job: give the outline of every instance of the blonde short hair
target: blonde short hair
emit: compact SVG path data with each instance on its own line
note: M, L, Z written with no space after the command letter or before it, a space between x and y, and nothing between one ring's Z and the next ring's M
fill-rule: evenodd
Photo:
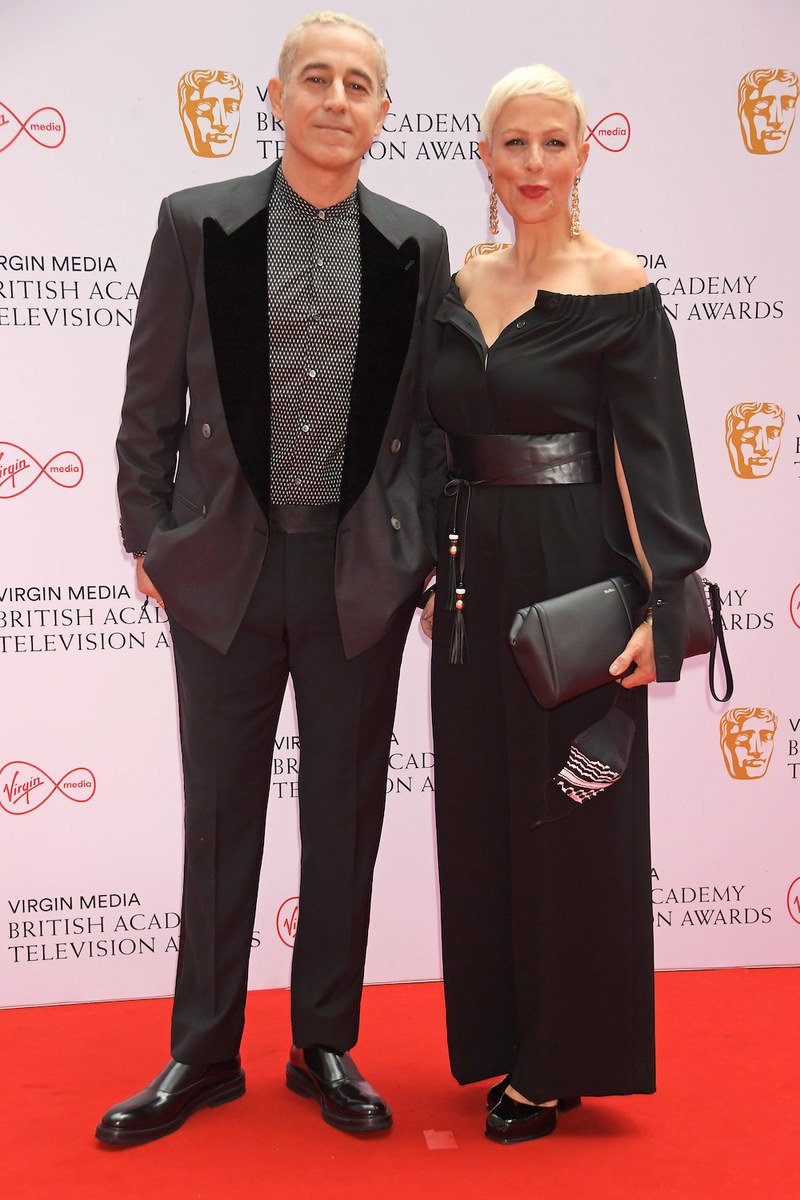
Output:
M278 59L277 75L284 87L288 85L301 37L307 28L314 25L330 25L355 29L367 35L374 44L376 54L377 86L379 98L385 97L388 75L388 61L385 47L372 29L363 22L346 14L325 10L320 10L301 18L289 31L284 40Z
M582 143L587 121L586 106L581 96L567 79L555 70L542 64L535 64L530 66L516 68L495 83L488 96L481 118L481 128L484 138L491 145L493 127L499 113L507 102L517 96L542 94L563 100L573 105L575 111L578 144Z

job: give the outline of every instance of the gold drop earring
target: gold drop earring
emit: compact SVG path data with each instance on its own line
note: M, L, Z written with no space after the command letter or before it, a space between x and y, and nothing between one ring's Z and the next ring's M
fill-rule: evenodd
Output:
M491 235L496 237L499 232L498 197L493 183L492 174L488 175L491 188L489 203L489 230Z
M570 236L573 238L579 237L581 230L580 207L578 186L580 182L580 176L576 175L570 197Z

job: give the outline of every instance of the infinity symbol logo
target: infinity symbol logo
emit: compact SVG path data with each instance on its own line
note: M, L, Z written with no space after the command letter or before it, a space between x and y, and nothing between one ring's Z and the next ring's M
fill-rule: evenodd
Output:
M0 152L8 149L24 133L39 146L46 149L57 149L63 142L66 135L66 125L64 115L53 106L44 106L34 111L24 122L4 103L0 101Z
M621 112L613 112L606 115L592 128L587 127L586 141L592 138L607 151L617 153L625 149L630 141L630 123L627 117Z
M44 464L39 463L33 456L14 443L0 442L0 500L18 498L43 476L61 488L73 488L81 482L84 472L83 462L76 452L69 450L62 451L53 456Z
M58 793L70 800L80 803L86 802L93 797L96 787L96 778L87 767L76 767L55 781L33 764L17 760L5 764L0 770L0 807L12 815L27 815L43 805L52 796Z

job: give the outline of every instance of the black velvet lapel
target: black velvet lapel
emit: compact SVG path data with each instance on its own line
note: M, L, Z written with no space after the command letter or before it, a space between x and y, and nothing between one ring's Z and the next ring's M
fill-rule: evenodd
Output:
M373 471L409 346L419 285L419 246L414 238L407 239L398 250L361 214L361 302L359 339L353 377L341 497L341 514L346 513L364 489Z
M267 212L266 207L228 236L214 219L208 218L203 222L206 300L221 396L230 435L243 472L254 495L267 516L269 511L269 473L270 451L267 256Z

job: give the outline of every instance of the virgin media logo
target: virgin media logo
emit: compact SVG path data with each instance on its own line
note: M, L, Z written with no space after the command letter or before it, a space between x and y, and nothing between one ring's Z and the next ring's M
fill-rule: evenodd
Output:
M791 918L798 924L800 924L800 876L791 883L787 893L787 907Z
M43 477L60 487L69 489L77 486L83 478L84 468L82 460L76 452L69 450L60 451L42 464L19 445L0 441L0 500L17 498Z
M0 101L0 153L8 149L24 134L43 149L55 149L61 147L66 135L66 123L63 114L53 106L44 106L34 111L23 121L7 105Z
M284 901L277 912L276 921L277 932L280 939L287 947L294 948L299 910L299 897L291 897Z
M43 805L55 794L75 802L84 803L93 798L96 788L96 778L86 766L73 768L56 781L32 763L16 760L5 764L0 770L0 808L12 815L28 815Z
M603 117L597 124L591 128L587 126L586 140L593 139L604 149L613 153L618 153L624 150L629 143L631 134L630 120L621 112L612 112Z
M800 584L798 584L793 591L790 601L790 614L792 621L797 628L800 629Z

